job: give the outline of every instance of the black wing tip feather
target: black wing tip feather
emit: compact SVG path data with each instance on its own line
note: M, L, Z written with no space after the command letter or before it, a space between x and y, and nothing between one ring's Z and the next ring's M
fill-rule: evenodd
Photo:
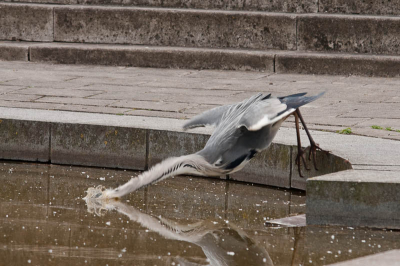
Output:
M296 109L304 105L314 101L321 97L325 94L325 91L322 92L316 95L306 97L305 95L308 93L300 93L287 96L279 98L282 102L286 104L288 108L291 108Z
M303 92L305 93L300 93L284 96L279 97L277 98L281 100L283 99L293 97L301 97L307 94L307 92Z

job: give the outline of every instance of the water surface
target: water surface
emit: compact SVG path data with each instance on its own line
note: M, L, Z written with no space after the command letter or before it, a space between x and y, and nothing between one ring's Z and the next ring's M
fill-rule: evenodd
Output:
M87 187L101 185L113 188L138 174L130 171L36 164L1 162L0 170L0 265L189 265L323 265L399 248L400 232L359 228L314 226L291 228L265 227L265 221L305 213L305 195L299 192L213 179L186 177L175 177L133 193L119 201L111 201L102 205L96 204L89 206L82 200Z

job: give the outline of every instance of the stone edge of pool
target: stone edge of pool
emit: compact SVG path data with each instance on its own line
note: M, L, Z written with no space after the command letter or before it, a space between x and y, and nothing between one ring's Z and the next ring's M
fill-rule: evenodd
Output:
M302 170L306 178L299 177L295 162L296 154L296 146L295 129L282 128L270 148L259 154L242 171L220 178L286 188L293 188L307 190L307 224L331 224L351 226L365 226L383 228L400 228L400 205L396 204L400 198L400 152L400 141L374 138L351 135L349 136L313 130L312 135L322 148L332 152L328 155L322 152L317 153L317 172L309 162L310 171ZM145 170L167 157L193 153L203 148L213 129L202 128L185 132L181 129L184 120L153 117L125 116L102 114L0 107L0 136L3 141L0 144L0 159L44 162L60 164L118 168L137 170ZM303 145L309 145L304 133L302 139Z

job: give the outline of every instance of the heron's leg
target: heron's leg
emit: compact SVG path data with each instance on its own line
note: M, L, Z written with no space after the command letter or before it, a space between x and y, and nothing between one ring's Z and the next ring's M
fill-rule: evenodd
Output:
M301 143L299 125L299 118L297 113L295 112L294 114L295 118L295 122L297 139L297 143L298 153L296 157L296 163L298 166L299 177L303 177L302 173L301 172L301 160L303 161L304 167L308 170L305 158L305 153L303 148L302 150Z
M299 109L298 108L295 112L296 114L299 118L305 130L307 135L310 142L309 160L311 160L311 155L313 158L314 169L315 168L317 171L318 169L316 165L316 150L319 150L324 152L329 153L329 151L326 151L320 148L318 144L314 141L307 127L301 114Z

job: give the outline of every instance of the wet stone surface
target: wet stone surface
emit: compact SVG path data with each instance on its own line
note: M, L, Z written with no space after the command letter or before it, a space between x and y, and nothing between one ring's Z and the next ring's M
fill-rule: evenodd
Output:
M265 226L265 221L305 213L305 195L298 192L241 184L230 181L189 177L175 177L133 193L119 201L110 201L100 205L87 205L82 199L85 190L91 186L115 187L138 174L131 171L38 164L28 164L0 162L0 258L8 265L186 265L313 265L323 265L347 260L398 248L400 232L357 228L308 226L290 228Z

